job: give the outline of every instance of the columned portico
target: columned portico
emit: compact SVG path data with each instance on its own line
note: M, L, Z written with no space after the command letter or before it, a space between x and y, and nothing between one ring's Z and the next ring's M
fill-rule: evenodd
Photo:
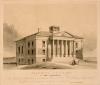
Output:
M52 58L57 57L73 57L75 54L75 45L74 40L62 40L58 39L60 40L56 39L52 39L51 42L52 40L51 45L51 49L52 47L51 52L52 50L51 54Z

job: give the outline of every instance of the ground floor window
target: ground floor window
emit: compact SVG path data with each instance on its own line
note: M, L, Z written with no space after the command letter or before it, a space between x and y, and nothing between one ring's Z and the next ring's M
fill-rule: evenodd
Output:
M32 59L32 65L34 63L34 59Z
M28 64L33 64L34 63L34 59L28 59Z
M28 59L28 64L30 64L30 59Z
M22 63L24 60L25 59L21 59Z
M42 59L43 62L45 62L45 59Z
M19 62L20 64L20 60L19 58Z

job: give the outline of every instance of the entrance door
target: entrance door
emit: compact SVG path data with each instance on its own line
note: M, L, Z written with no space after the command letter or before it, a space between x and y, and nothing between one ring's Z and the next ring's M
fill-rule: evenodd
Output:
M82 50L76 50L76 58L83 59Z

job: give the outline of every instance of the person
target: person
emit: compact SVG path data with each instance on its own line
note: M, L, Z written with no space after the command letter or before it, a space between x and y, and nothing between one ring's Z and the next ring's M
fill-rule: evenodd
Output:
M76 61L74 59L72 62L72 65L76 65Z

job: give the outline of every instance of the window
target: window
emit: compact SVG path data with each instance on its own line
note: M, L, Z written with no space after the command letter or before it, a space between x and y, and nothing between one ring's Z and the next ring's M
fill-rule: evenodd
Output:
M18 52L20 55L20 47L18 47Z
M45 47L45 41L41 42L43 43L43 47Z
M44 62L45 62L45 59L41 60Z
M30 64L30 59L28 59L28 64Z
M45 50L43 50L43 55L45 55Z
M28 54L30 54L30 51L28 49Z
M22 62L25 60L21 59Z
M34 43L32 40L32 45L33 47Z
M22 47L22 55L23 53L23 45Z
M32 48L32 54L33 56L33 52L34 52Z
M76 48L78 48L78 43L76 43Z
M19 62L20 64L20 60L19 58Z
M34 59L32 59L32 65L34 63Z
M30 47L30 42L28 42L28 47Z

